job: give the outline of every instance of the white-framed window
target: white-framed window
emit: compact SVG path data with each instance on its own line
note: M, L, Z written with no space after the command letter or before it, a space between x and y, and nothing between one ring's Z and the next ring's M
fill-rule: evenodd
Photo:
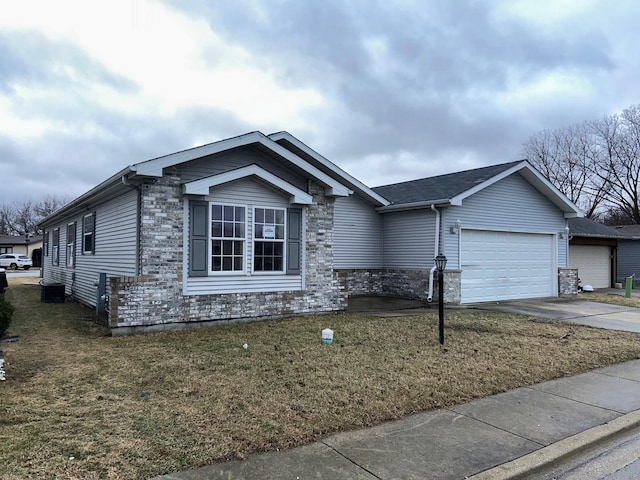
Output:
M236 272L240 273L246 271L246 206L211 203L210 208L211 227L210 231L211 251L210 272Z
M82 240L82 254L91 254L95 253L95 211L94 213L88 214L83 217Z
M59 260L60 230L59 228L55 228L52 233L52 265L59 265Z
M211 201L191 199L189 203L187 266L189 277L203 277L227 274L238 275L266 275L270 274L301 275L303 263L303 209L299 207L270 207L251 205L241 205Z
M253 272L284 272L285 266L285 254L286 210L281 208L268 208L254 207L253 224Z
M75 267L75 260L76 228L76 223L74 222L67 225L67 234L66 239L67 243L66 258L66 263L67 267Z

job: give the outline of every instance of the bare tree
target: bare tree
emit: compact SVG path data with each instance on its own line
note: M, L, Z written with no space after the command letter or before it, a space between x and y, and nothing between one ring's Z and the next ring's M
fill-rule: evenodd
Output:
M587 124L571 126L553 131L545 130L532 136L523 146L523 152L527 159L555 186L573 202L586 212L588 217L594 217L603 202L606 191L606 183L605 179L591 175L592 166L597 160L599 153L596 145L594 145L590 129Z
M619 114L607 116L600 120L592 121L551 131L546 130L532 136L523 146L524 153L532 164L553 184L591 218L600 217L619 220L626 218L625 223L640 223L640 106L631 106Z
M592 123L602 153L598 161L593 165L592 172L593 176L604 180L606 185L607 193L606 201L610 209L617 210L620 214L625 215L631 223L640 224L640 192L639 188L640 176L640 109L636 106L632 106L621 113Z
M0 205L0 235L32 235L41 233L38 225L41 220L65 204L65 200L55 197L46 197L45 199L35 202L30 200L26 200L20 203L14 202L10 204Z

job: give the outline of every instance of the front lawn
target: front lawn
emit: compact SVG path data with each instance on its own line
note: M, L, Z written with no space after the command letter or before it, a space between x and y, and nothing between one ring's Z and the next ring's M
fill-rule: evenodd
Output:
M38 478L137 479L244 457L253 452L289 448L317 440L328 433L369 426L420 411L449 406L505 390L640 357L640 342L636 334L530 320L521 316L469 310L446 310L446 349L438 345L437 311L424 315L384 318L362 314L308 316L236 326L113 338L92 322L94 312L76 304L41 304L39 287L11 279L7 299L17 308L9 333L20 337L17 342L3 345L7 381L0 383L0 477L4 479ZM321 344L321 329L328 327L335 331L334 345Z
M622 295L597 292L580 292L577 298L580 300L591 301L600 303L604 303L622 306L640 308L640 297L634 297L626 298L623 293Z

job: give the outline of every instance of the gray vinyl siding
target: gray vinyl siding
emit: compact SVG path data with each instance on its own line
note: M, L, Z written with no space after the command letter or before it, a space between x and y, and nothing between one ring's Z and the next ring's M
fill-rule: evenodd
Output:
M71 294L82 303L95 306L96 288L94 284L97 280L100 272L107 273L107 282L110 276L132 276L136 275L137 247L137 194L134 190L87 211L87 213L96 212L95 238L95 255L82 253L82 215L70 217L61 223L46 229L51 233L56 227L60 227L60 249L59 266L51 265L52 244L50 239L49 255L43 257L44 269L44 280L48 282L60 282L66 284L66 293ZM75 268L67 267L66 242L66 225L73 221L77 222Z
M178 166L181 173L183 183L186 183L240 168L250 165L255 164L302 190L307 192L307 181L305 177L296 173L292 168L286 167L281 163L251 147L245 147L236 150L208 156L187 162Z
M617 267L617 281L623 281L626 277L633 276L637 279L640 279L640 240L618 240Z
M206 277L189 277L185 272L185 294L191 295L280 291L302 290L302 275L292 275L267 273L217 273ZM247 243L245 263L248 272L253 264L251 235L253 220L253 207L260 207L289 208L288 196L269 187L264 182L248 179L243 179L212 188L210 195L205 198L207 201L226 204L245 206L246 210ZM185 256L188 250L185 245Z
M403 212L384 213L384 268L415 270L429 269L433 266L435 229L435 213L430 210L415 210Z
M459 269L459 236L450 233L450 229L458 218L461 222L462 228L514 232L556 234L557 244L557 267L567 266L567 240L560 238L559 233L563 232L566 225L563 213L519 174L514 174L465 199L462 206L454 206L443 209L443 224L442 239L444 246L444 253L448 259L447 269Z
M373 207L356 195L337 198L335 203L334 218L334 268L383 268L383 220L382 215L376 212Z

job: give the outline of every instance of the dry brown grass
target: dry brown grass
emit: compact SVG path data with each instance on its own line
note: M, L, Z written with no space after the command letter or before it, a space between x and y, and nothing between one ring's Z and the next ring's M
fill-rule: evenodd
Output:
M625 306L640 308L640 297L635 297L627 298L623 295L610 294L595 292L583 292L578 295L578 299L581 300Z
M12 282L6 297L18 308L10 332L21 337L18 342L3 346L8 380L0 385L0 477L5 479L44 478L126 479L142 478L246 456L252 452L287 448L310 442L331 432L368 426L416 412L447 406L520 386L640 357L638 335L529 320L519 316L477 311L455 310L446 312L447 349L441 349L437 342L437 314L387 318L354 314L302 317L239 326L113 338L92 322L92 312L77 304L40 304L38 287ZM321 345L319 332L327 326L335 330L335 345Z

